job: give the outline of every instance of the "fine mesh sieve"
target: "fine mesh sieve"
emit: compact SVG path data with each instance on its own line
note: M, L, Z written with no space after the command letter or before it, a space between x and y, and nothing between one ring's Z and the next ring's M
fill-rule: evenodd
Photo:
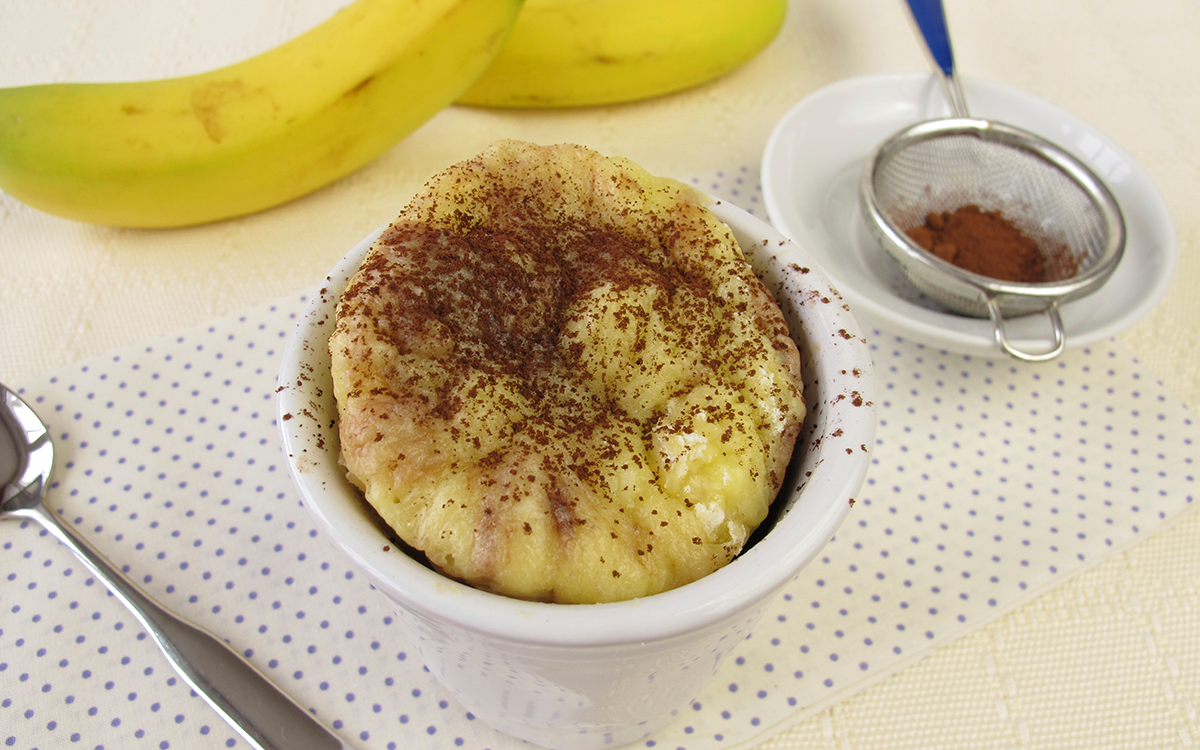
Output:
M867 226L912 283L927 296L957 314L992 318L997 344L1009 355L1028 361L1044 361L1060 355L1067 342L1058 305L1095 291L1109 278L1123 253L1125 234L1120 208L1101 180L1077 159L1039 136L1005 124L970 117L954 69L940 0L907 0L956 116L915 124L891 136L864 163L859 197ZM1042 282L1024 283L999 280L967 271L926 251L909 237L906 230L923 225L928 214L952 212L972 203L985 211L996 211L1038 244L1044 256L1047 277ZM1051 349L1038 354L1012 346L1004 330L1005 319L1043 311L1050 319L1054 342Z

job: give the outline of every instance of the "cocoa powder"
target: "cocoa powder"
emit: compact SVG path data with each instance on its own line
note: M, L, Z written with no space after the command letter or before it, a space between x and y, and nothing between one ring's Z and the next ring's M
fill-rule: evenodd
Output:
M965 270L999 280L1026 283L1039 283L1046 280L1046 256L1035 241L1026 235L998 211L984 211L972 203L950 212L928 214L923 225L907 229L908 236L917 244L932 254Z

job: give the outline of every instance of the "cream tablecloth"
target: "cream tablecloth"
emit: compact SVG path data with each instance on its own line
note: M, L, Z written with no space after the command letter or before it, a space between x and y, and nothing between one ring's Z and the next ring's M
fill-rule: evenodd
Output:
M885 422L868 496L819 568L802 577L698 708L652 746L798 748L1007 748L1196 747L1200 737L1200 518L1193 513L1196 413L1200 399L1200 33L1200 6L1188 0L1136 4L1106 0L986 3L946 0L959 63L965 74L1034 94L1090 122L1127 150L1156 182L1176 223L1180 255L1175 281L1155 312L1111 341L1042 370L964 361L873 330ZM925 70L925 61L898 4L890 0L794 0L781 36L751 64L721 80L675 96L623 106L542 112L448 109L365 169L311 196L260 215L181 231L137 231L82 225L41 214L0 193L0 381L24 387L50 414L79 423L60 437L72 462L61 468L58 507L118 505L97 543L174 606L227 632L247 619L264 624L232 636L273 671L279 662L304 662L322 686L280 677L364 748L413 746L405 733L417 725L427 747L504 747L504 740L477 729L458 731L455 709L410 661L382 680L330 695L348 681L340 655L330 662L311 655L352 636L313 599L287 626L254 608L304 597L285 570L239 574L238 568L280 565L235 553L287 548L304 512L254 504L254 494L283 487L269 448L233 448L189 502L157 488L144 492L143 525L120 496L155 472L175 483L180 467L154 465L173 452L204 464L227 424L253 424L240 434L272 439L268 401L277 341L302 298L350 246L393 215L429 174L501 137L583 143L701 185L762 214L756 182L763 147L775 123L796 101L827 84L860 74ZM0 741L16 747L225 747L233 735L176 685L133 625L121 636L92 634L72 618L124 622L113 600L95 596L48 540L15 523L0 526L5 565L0 584ZM343 3L332 0L1 1L0 86L58 80L118 80L184 74L232 62L283 41L318 22ZM928 554L939 524L967 535L935 542L971 554L986 538L1031 540L1067 560L1029 573L999 566L956 588L938 583L916 552L914 572L895 576L921 595L861 584L847 570L894 571L856 549L900 550L891 533L925 522ZM961 460L938 448L950 471L971 466L983 496L1009 481L1042 534L1080 537L1069 542L1008 529L1022 513L955 515L957 495L920 478L931 440L951 434ZM863 656L875 614L844 631L831 602L852 589L888 612L922 609L882 655ZM165 529L208 543L229 517L202 509L227 479L232 489L222 500L241 516L216 552L152 583L156 557L174 560ZM340 579L344 569L318 540L309 554L314 581L345 592L363 618L360 628L392 659L391 622L363 614L378 602ZM1090 466L1077 477L1118 509L1085 515L1059 498L1059 469L1067 461ZM927 424L912 415L923 398L964 408L992 424ZM182 429L121 443L156 420ZM1001 461L1013 439L1040 458ZM980 606L935 603L943 588ZM825 687L799 688L800 673L822 676ZM989 614L986 575L1003 589ZM197 402L180 407L172 386L190 390ZM766 708L747 708L742 697L757 692ZM1117 416L1078 420L1082 407ZM1064 520L1041 523L1034 512L1060 513ZM765 658L775 641L790 654Z

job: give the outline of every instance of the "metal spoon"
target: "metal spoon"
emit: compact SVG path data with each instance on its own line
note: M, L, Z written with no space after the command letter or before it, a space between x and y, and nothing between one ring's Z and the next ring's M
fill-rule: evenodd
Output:
M83 564L134 614L184 681L211 706L254 748L261 750L350 750L344 743L220 639L166 609L145 594L44 502L53 464L53 448L49 432L31 408L11 390L0 384L0 479L0 518L21 518L36 521L76 555Z

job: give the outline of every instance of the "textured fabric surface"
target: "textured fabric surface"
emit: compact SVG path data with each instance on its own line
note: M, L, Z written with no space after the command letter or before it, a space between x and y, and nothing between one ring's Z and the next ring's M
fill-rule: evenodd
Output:
M878 429L871 474L846 522L816 558L769 605L763 617L674 721L648 738L643 746L707 750L750 746L895 674L1175 522L1192 508L1199 423L1160 384L1152 383L1120 342L1068 352L1048 370L942 353L874 331L871 353L878 363ZM229 642L305 706L363 748L456 747L497 750L522 746L473 719L422 665L416 643L393 619L390 607L326 540L299 500L282 463L273 406L280 356L305 299L289 298L91 358L15 384L49 426L57 459L49 503L155 598ZM166 666L145 633L67 554L29 524L10 523L0 538L0 570L7 571L0 595L0 702L8 746L45 747L65 737L92 746L188 747L237 739ZM1038 650L1030 656L1055 668L1049 686L1058 687L1061 652ZM1190 653L1173 648L1171 668L1187 670ZM983 731L1001 737L1003 715L992 713ZM1129 685L1126 674L1103 672L1109 688ZM1072 643L1083 633L1062 628Z
M174 231L123 230L79 224L44 215L0 193L0 310L0 382L40 382L74 364L290 295L305 294L352 244L392 216L429 174L503 136L544 142L571 141L632 158L654 172L686 178L719 175L724 188L755 179L764 144L777 120L802 97L829 83L864 73L923 70L926 63L899 4L888 0L800 0L792 3L781 37L751 63L721 80L669 97L621 106L541 112L449 108L372 164L334 185L281 208L234 221ZM1078 569L1014 610L946 640L915 663L901 662L809 715L799 712L740 744L768 748L1042 748L1195 747L1200 738L1200 517L1185 511L1173 516L1168 528ZM1119 336L1114 350L1129 356L1128 375L1160 381L1178 412L1200 408L1200 169L1200 82L1200 7L1190 0L1135 4L1115 0L994 3L945 2L962 73L1031 93L1093 123L1126 149L1155 180L1175 220L1180 250L1176 279L1159 308ZM73 80L128 80L184 74L226 64L275 45L321 20L343 3L330 0L215 2L12 2L0 2L0 85ZM70 746L71 734L15 711L23 691L56 706L62 728L76 715L79 730L112 717L88 715L89 696L38 692L45 682L21 677L57 667L0 634L1 711L47 739L15 745ZM153 725L169 735L177 716L147 698L126 718L124 747L160 747ZM8 554L49 560L44 544L13 526L1 529ZM212 725L185 746L223 747L229 733ZM131 635L126 650L137 666L153 663L150 646ZM1179 468L1194 477L1195 442L1180 448ZM1129 451L1149 450L1144 435L1125 435L1115 444ZM281 662L305 646L300 638L277 645ZM18 614L2 608L0 630L11 635ZM729 198L754 210L754 185ZM880 332L877 352L891 353L886 332ZM17 731L5 717L0 740ZM378 734L363 747L387 747Z

